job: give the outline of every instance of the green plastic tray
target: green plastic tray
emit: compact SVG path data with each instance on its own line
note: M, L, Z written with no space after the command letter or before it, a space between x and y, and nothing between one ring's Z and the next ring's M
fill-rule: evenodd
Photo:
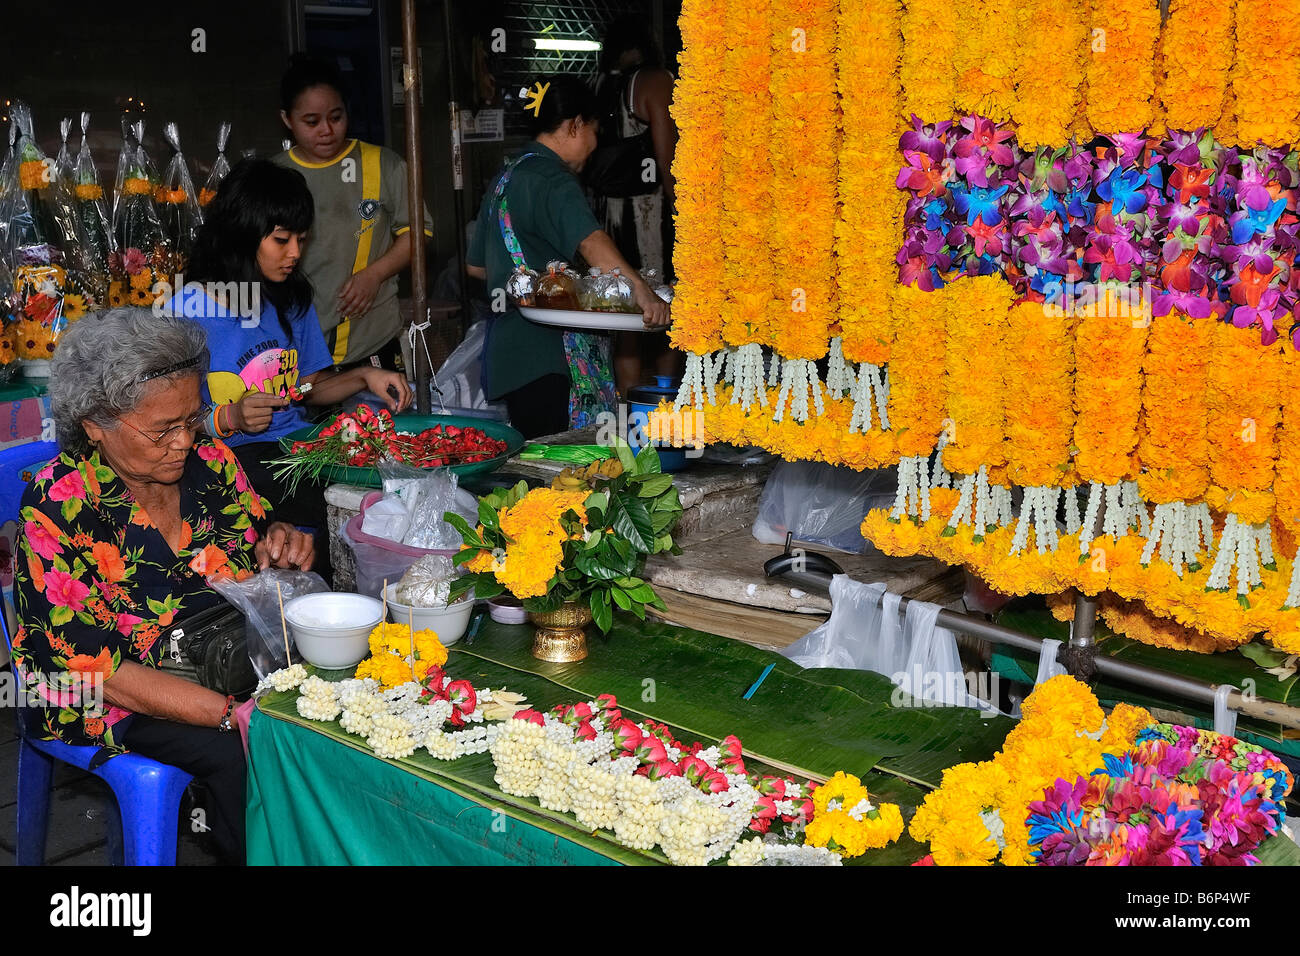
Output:
M477 428L492 438L505 441L508 447L501 455L484 461L447 466L441 466L463 478L488 474L498 469L525 445L525 439L517 430L503 423L469 416L400 414L393 417L398 431L418 433L437 424ZM331 482L378 488L382 486L382 479L376 467L340 466L328 468L321 477ZM280 439L281 446L288 453L295 441L312 441L329 422L300 429Z

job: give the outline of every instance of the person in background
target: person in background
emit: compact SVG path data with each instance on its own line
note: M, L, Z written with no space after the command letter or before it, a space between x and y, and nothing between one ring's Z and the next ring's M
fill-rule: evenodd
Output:
M198 320L207 331L213 360L203 383L205 397L214 407L209 429L231 446L252 481L287 521L316 530L319 572L329 582L328 537L323 492L319 485L306 485L291 494L266 463L283 455L279 439L309 424L303 405L332 405L366 390L383 398L393 413L410 406L413 395L404 374L364 364L345 371L334 371L312 300L312 289L300 267L313 221L313 198L302 175L266 160L246 159L235 165L209 206L195 244L187 277L206 287L201 291L188 285L171 300L172 313ZM234 303L209 294L221 285L258 289L259 314L242 316ZM299 402L299 388L307 382L313 387Z
M589 86L576 76L552 75L535 82L525 104L534 139L508 160L482 201L467 258L469 274L486 281L490 300L502 296L508 279L519 263L541 273L552 259L609 271L617 267L628 278L647 327L664 327L670 320L668 304L658 297L630 266L590 210L577 176L597 145L596 99ZM491 317L484 355L485 392L489 400L504 399L513 425L528 439L589 424L598 412L612 409L615 400L607 335L571 332L530 322L509 302Z
M608 29L602 47L597 93L602 127L594 167L601 168L601 160L623 152L640 159L653 158L654 180L652 184L603 182L604 176L590 182L605 226L628 261L641 270L655 269L666 283L673 279L672 261L675 184L672 167L679 132L670 114L674 75L664 67L662 56L644 17L629 15L615 20ZM670 347L665 337L623 332L614 334L614 366L619 392L625 396L630 388L643 383L646 367L661 375L680 376L683 357ZM640 170L641 164L623 161L612 168Z
M271 517L269 506L251 486L228 447L197 437L207 413L199 392L209 358L203 329L196 323L133 307L96 313L68 327L52 360L49 388L60 456L35 474L21 500L14 592L17 626L11 645L15 673L46 705L26 713L41 720L36 735L102 748L92 766L128 750L186 770L207 790L206 817L219 852L226 862L244 864L245 756L233 717L234 699L158 669L173 627L222 602L204 578L224 574L240 576L268 567L312 569L314 558L312 538Z
M410 266L412 252L405 161L390 149L347 137L348 121L341 75L332 62L298 53L281 80L281 119L292 136L294 146L272 158L277 164L299 171L305 178L314 201L315 231L299 267L313 288L316 312L332 364L345 369L362 363L390 367L399 365L402 324L397 302L397 275ZM426 207L423 220L425 237L432 236L432 219Z

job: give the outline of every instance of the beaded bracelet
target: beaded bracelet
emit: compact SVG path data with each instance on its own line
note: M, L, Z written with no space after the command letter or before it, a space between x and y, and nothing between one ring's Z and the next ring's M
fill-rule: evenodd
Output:
M231 717L234 706L234 699L233 695L227 695L226 706L221 719L216 729L220 733L228 732L233 729L233 725L231 721Z

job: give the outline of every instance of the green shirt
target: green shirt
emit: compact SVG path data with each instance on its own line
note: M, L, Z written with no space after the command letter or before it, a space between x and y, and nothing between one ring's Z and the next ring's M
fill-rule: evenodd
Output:
M485 393L492 401L548 374L570 374L563 347L563 330L530 322L504 298L505 283L515 267L501 234L494 183L481 204L467 258L470 264L485 267L489 302L505 302L505 310L492 316L485 351ZM505 192L512 226L528 266L541 274L550 260L575 261L580 243L601 227L589 207L576 176L553 151L534 141L522 151L537 154L517 164Z
M341 155L327 163L308 163L291 150L272 157L275 163L299 171L305 178L314 200L315 217L300 265L313 287L315 308L334 364L347 364L367 359L402 331L397 298L397 276L392 276L380 285L371 309L357 320L339 314L338 292L349 277L382 257L392 248L394 237L410 231L406 163L392 150L353 139ZM425 235L431 236L432 220L426 208L424 215Z

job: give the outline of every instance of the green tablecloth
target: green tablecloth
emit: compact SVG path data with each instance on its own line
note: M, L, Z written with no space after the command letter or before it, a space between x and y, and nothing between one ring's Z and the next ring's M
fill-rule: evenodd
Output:
M255 712L250 728L250 762L248 800L248 864L253 865L363 865L380 864L451 865L613 865L620 860L504 813L493 800L473 799L392 763L344 745L311 729Z

